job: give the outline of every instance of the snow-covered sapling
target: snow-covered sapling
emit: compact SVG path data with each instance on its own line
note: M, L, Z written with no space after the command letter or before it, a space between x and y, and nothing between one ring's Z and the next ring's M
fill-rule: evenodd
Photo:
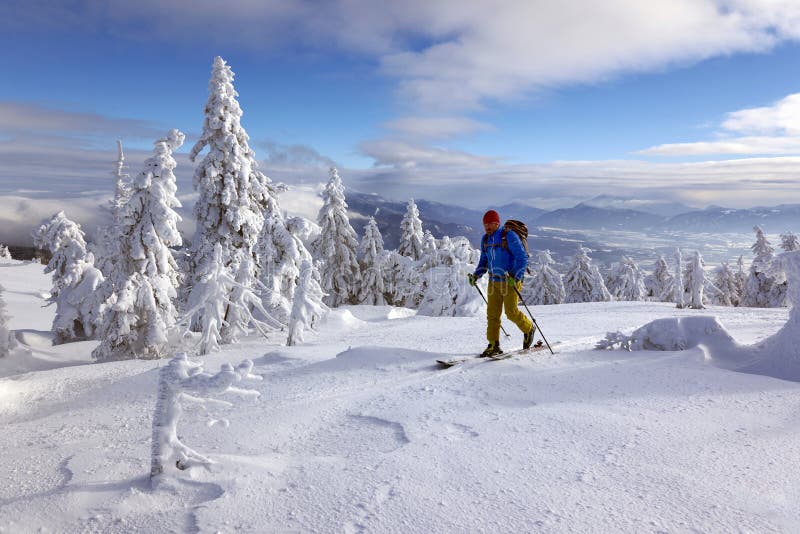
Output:
M645 292L644 282L642 274L638 266L632 258L623 255L622 260L614 265L608 278L607 287L612 296L621 301L637 301L644 300Z
M222 365L221 370L215 375L203 372L202 363L192 363L184 352L177 355L159 371L157 400L153 418L151 450L151 465L150 476L154 484L159 476L174 468L184 470L197 465L208 466L214 462L181 442L177 433L177 427L182 411L181 402L190 402L208 405L213 404L230 407L232 403L208 398L229 392L257 397L261 394L251 389L241 389L233 385L244 379L262 380L260 376L252 375L253 362L245 359L235 368L229 364Z
M5 261L12 260L12 257L10 252L7 246L0 244L0 261Z
M776 280L776 274L772 267L774 250L760 226L755 226L756 241L751 247L754 253L755 257L751 265L745 288L744 305L751 307L777 307L784 306L786 301L786 284ZM779 278L783 278L783 273L777 273Z
M323 303L324 293L318 281L319 274L308 259L302 263L298 284L292 304L292 309L288 329L287 347L303 342L305 330L311 329L329 312L329 308Z
M282 328L282 324L273 318L263 306L259 297L250 289L236 279L222 262L222 247L218 242L213 249L213 254L204 265L204 269L198 272L198 278L193 287L187 305L187 310L179 323L184 325L188 329L193 325L198 325L201 336L198 345L199 354L206 354L219 349L219 344L223 338L223 328L241 334L245 327L254 326L265 338L268 330ZM258 310L263 317L263 321L254 317L252 310ZM240 269L251 269L245 264L240 265Z

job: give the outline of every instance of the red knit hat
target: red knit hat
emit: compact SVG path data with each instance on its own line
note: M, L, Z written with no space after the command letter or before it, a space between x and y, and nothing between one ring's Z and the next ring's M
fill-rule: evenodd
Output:
M495 223L499 224L501 222L499 214L494 210L489 210L484 214L483 219L483 224L491 223Z

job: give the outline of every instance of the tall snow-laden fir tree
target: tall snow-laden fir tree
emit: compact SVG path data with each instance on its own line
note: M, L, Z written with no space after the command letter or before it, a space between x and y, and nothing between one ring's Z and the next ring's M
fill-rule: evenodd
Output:
M755 257L751 265L745 288L744 306L753 307L779 307L785 305L786 295L786 286L777 281L772 270L773 254L773 248L760 227L755 225L756 241L751 247L754 253Z
M685 291L683 277L682 255L680 249L678 248L675 253L675 272L672 284L672 299L676 304L676 308L683 308L685 305Z
M800 250L800 239L798 239L797 235L792 232L788 232L781 235L781 247L784 251L788 252Z
M104 309L99 289L104 279L102 274L94 265L94 256L86 251L86 244L83 232L78 224L68 219L63 211L56 214L34 232L35 247L49 250L52 256L44 272L52 274L53 286L49 299L49 303L56 303L56 313L53 324L54 345L93 337L97 325L100 321Z
M11 254L7 246L0 244L0 260L5 261L11 260L12 258Z
M8 355L11 349L15 348L16 341L9 326L9 317L7 313L5 301L3 297L4 288L0 284L0 358Z
M645 290L643 276L637 264L629 257L623 256L622 260L614 265L609 275L606 286L609 292L615 299L625 301L639 301L644 300L645 294Z
M127 202L119 209L119 254L112 277L113 295L107 300L107 311L99 331L102 342L92 353L97 361L129 359L156 359L167 356L169 331L176 325L177 313L174 304L177 295L178 269L169 247L181 246L182 240L176 224L182 219L174 210L182 205L175 196L177 190L174 170L176 163L172 155L184 142L185 134L173 129L155 143L153 155L145 161L143 170L133 182Z
M671 287L673 278L669 271L668 266L663 256L659 256L655 264L653 273L644 277L644 283L646 297L658 301L664 301L671 300L671 295L668 293Z
M350 225L342 182L337 169L331 168L329 175L329 180L323 193L323 204L318 216L318 223L321 229L320 234L313 246L320 272L322 288L326 293L325 301L327 305L335 307L356 302L359 288L360 270L357 259L358 242L356 233Z
M220 244L222 265L231 270L235 260L240 267L242 255L247 255L258 265L259 261L255 254L255 248L264 224L264 211L269 208L268 200L278 192L270 181L258 168L255 154L248 144L249 138L240 121L242 113L233 84L234 74L222 58L216 56L209 84L209 97L204 109L205 117L201 137L191 150L190 159L194 161L203 149L208 147L208 152L195 169L194 186L199 195L195 205L197 228L193 242L184 292L190 301L194 285L216 267L206 264L215 261L215 246ZM249 280L241 280L242 284L251 290L256 284L254 271ZM205 321L200 310L193 327L197 328ZM221 326L223 339L232 338L224 332L229 323ZM232 295L225 295L227 301Z
M364 235L360 244L359 251L361 258L361 281L359 291L358 301L363 304L376 305L386 305L386 280L387 276L386 269L387 256L383 247L383 239L374 217L370 218L364 229Z
M725 306L739 306L741 297L740 288L737 279L736 273L732 270L727 262L723 262L715 271L714 284L719 291L714 294L713 301L715 304Z
M424 238L421 221L418 209L413 199L408 202L406 213L401 222L401 233L400 242L397 251L400 255L409 257L414 260L418 260L422 258L423 254Z
M610 300L610 296L602 278L599 274L599 270L593 265L589 256L591 249L579 246L564 278L565 303L593 302Z
M540 305L559 304L564 302L566 295L562 277L553 267L555 263L550 254L550 250L543 250L538 253L537 261L532 270L531 275L525 280L524 285L527 291L523 292L527 303L533 305Z
M604 282L604 278L601 273L597 265L592 265L593 281L593 290L590 297L592 302L603 302L610 301L613 299Z
M707 282L705 275L703 259L699 251L695 251L686 267L683 278L684 289L689 298L687 306L694 309L704 309L705 300L705 289Z
M292 304L292 308L288 328L287 347L304 342L304 332L318 324L330 310L323 302L324 293L318 281L318 273L310 260L305 260L301 266L298 284Z
M256 248L256 255L259 262L258 277L262 285L262 301L275 319L284 324L288 324L291 304L298 281L301 266L303 262L312 260L312 256L304 244L299 234L306 230L305 226L300 224L300 219L285 220L277 203L277 197L273 196L268 200L264 224Z

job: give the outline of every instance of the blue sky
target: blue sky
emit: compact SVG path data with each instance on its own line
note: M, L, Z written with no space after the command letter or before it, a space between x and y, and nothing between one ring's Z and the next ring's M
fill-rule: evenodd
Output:
M0 204L17 218L33 217L29 202L21 209L20 199L84 198L86 207L111 191L109 180L117 137L124 142L133 174L156 138L171 128L180 128L188 136L176 172L182 193L190 203L192 166L185 157L200 129L213 56L221 55L234 70L244 116L242 122L268 176L294 185L324 182L328 165L337 164L348 188L399 198L417 197L478 207L522 200L547 208L567 206L601 193L674 200L697 206L716 204L735 207L800 202L800 3L762 0L676 0L669 3L508 0L504 2L433 0L374 2L366 0L296 1L270 0L109 2L97 0L60 2L6 0L0 7L0 53L4 74L0 79Z

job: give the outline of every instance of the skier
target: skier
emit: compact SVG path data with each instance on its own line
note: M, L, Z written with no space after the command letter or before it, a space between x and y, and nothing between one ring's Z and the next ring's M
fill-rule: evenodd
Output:
M528 262L528 256L520 238L516 232L501 227L499 214L493 210L488 210L483 217L483 223L485 234L482 239L480 260L474 273L468 275L470 285L475 286L476 282L484 273L489 272L487 319L487 339L489 344L480 357L487 357L503 354L499 342L501 322L501 314L504 308L507 317L524 333L523 348L527 350L531 346L535 329L533 323L518 309L518 292L522 286L522 281Z

